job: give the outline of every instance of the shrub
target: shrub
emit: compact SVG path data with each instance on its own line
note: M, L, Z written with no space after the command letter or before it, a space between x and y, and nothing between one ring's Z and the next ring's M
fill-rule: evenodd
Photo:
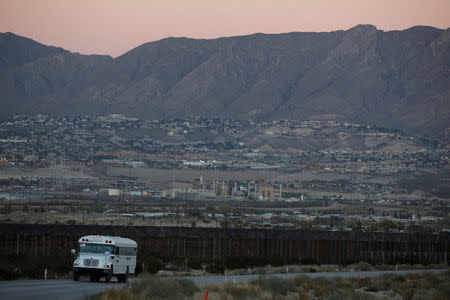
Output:
M265 275L269 272L267 272L267 268L265 267L257 267L259 268L255 268L255 274L261 275Z
M448 299L448 295L450 295L450 284L447 280L447 282L442 284L436 291L434 294L432 299L441 300L443 300ZM448 281L448 278L447 279Z
M301 276L302 277L297 277L293 279L293 281L295 285L300 287L304 290L307 291L311 290L316 291L324 289L325 287L324 283L307 277Z
M373 284L369 284L365 290L369 292L378 292L380 291L378 287L377 286Z
M194 259L190 258L192 259L187 259L187 266L192 269L201 269L202 267L202 260L198 259Z
M137 298L130 292L132 291L121 289L113 288L95 295L85 297L84 300L133 300Z
M353 288L355 284L354 283L352 280L348 279L343 279L337 278L336 287L341 288Z
M223 284L223 290L225 295L227 296L231 296L231 299L244 299L248 298L253 299L257 299L258 292L259 292L257 288L253 285L245 284L240 284L236 285L229 282L227 282Z
M44 274L44 269L47 268L48 272L48 278L53 278L68 274L72 269L73 256L44 256L30 257L22 255L11 255L9 256L4 256L0 257L0 280L12 280L22 278L43 278Z
M276 266L282 266L286 264L294 264L299 262L299 259L295 258L271 257L266 257L244 256L238 256L236 257L228 257L226 261L226 267L231 269L242 268L271 265Z
M12 268L10 265L0 265L0 280L14 280L20 278L21 274L20 270Z
M372 284L370 286L370 290L373 291L382 291L391 289L394 277L398 276L394 274L386 274L384 275L383 275L376 277L372 280Z
M198 287L191 280L183 279L163 279L151 276L145 276L138 281L131 284L131 290L132 294L137 296L142 299L148 298L165 299L181 299L187 296L192 296L195 292L199 291Z
M225 268L223 264L221 263L217 263L213 262L209 264L207 264L206 269L207 272L209 273L224 274L225 270Z
M370 286L371 282L371 278L363 278L359 279L355 278L349 278L348 280L351 282L354 287L360 288L368 286Z
M414 295L412 298L414 300L431 299L433 299L434 290L418 290ZM446 298L441 298L444 299ZM435 297L434 299L436 299Z
M349 266L355 270L360 271L372 271L373 269L373 268L370 264L366 262L361 261L356 264Z
M329 294L322 296L318 299L340 300L359 300L374 299L378 299L374 297L365 293L358 292L351 289L337 289L336 290L332 290Z
M289 292L295 291L296 288L294 283L292 280L288 280L277 277L272 277L266 279L262 281L262 288L275 294L278 294L285 295Z
M163 259L160 258L156 256L143 254L141 255L138 254L137 258L136 269L136 273L146 272L153 273L153 274L164 268L165 265ZM145 268L145 270L143 270L143 265Z

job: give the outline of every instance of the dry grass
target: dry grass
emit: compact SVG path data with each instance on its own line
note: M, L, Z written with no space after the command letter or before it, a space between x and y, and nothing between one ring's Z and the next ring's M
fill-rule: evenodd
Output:
M291 274L300 273L328 272L338 271L340 270L338 265L296 265L292 264L292 265L277 266L273 266L269 265L249 268L240 268L231 270L227 269L226 272L227 275L244 275L250 274L267 275L276 274L291 273Z
M450 272L448 269L446 272L440 273L427 273L422 275L416 274L401 275L389 274L384 275L374 278L367 286L366 290L374 292L385 291L392 292L393 294L401 296L402 299L448 299L448 295L450 295Z
M161 279L153 277L145 277L140 281L123 290L113 289L88 298L92 300L121 299L182 299L203 300L205 296L205 290L209 291L208 300L227 300L236 299L240 300L261 299L274 300L334 299L338 300L369 299L403 299L407 300L424 299L431 299L442 300L447 299L450 294L450 270L439 273L413 274L404 275L388 274L373 278L364 278L359 280L355 278L318 278L298 277L290 279L282 279L278 277L261 277L255 280L244 283L235 283L227 282L220 284L210 284L199 289L191 281L175 279Z
M86 299L93 300L122 299L129 300L152 299L192 299L195 293L200 291L198 287L191 281L186 279L171 279L167 280L152 276L141 276L139 281L134 282L124 289L115 289L115 288L102 292Z
M226 269L226 275L245 275L250 274L266 275L288 273L294 274L299 273L330 272L343 271L369 271L380 270L384 271L389 270L409 270L432 269L445 269L447 266L443 264L434 264L425 266L420 264L411 265L409 264L389 265L379 265L373 266L366 262L360 262L343 267L338 265L313 265L295 264L280 266L274 266L268 265L248 268Z
M361 261L355 264L348 265L344 270L353 271L372 271L375 269L369 263Z

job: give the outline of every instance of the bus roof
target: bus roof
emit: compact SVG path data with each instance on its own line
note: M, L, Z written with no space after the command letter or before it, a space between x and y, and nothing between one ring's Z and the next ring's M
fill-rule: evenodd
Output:
M86 235L88 236L83 236L79 238L78 242L87 242L91 243L108 244L115 245L121 247L137 247L137 243L133 240L127 238L115 236L92 235Z

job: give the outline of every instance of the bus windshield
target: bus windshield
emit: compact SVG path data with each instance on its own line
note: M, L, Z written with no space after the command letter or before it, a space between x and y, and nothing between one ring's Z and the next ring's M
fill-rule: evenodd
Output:
M104 252L114 253L114 246L110 245L105 245L89 243L80 243L79 246L80 252L99 253L106 253Z

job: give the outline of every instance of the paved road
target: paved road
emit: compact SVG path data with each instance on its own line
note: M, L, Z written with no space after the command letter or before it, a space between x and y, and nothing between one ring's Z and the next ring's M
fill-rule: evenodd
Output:
M123 283L116 283L90 282L87 280L81 280L77 282L70 280L20 280L16 281L0 281L0 299L5 300L13 299L16 300L28 299L37 300L55 299L68 300L79 300L84 298L85 296L95 294L103 290L114 287L125 287ZM283 278L291 278L299 276L305 276L313 278L320 277L340 277L345 278L361 276L361 278L370 277L391 273L400 274L434 272L441 272L446 270L410 270L408 271L381 271L359 272L331 272L309 273L295 273L266 275L269 276L275 276ZM199 286L211 283L220 283L225 281L236 282L245 282L259 277L259 275L236 275L232 276L187 276L182 278L193 280Z

